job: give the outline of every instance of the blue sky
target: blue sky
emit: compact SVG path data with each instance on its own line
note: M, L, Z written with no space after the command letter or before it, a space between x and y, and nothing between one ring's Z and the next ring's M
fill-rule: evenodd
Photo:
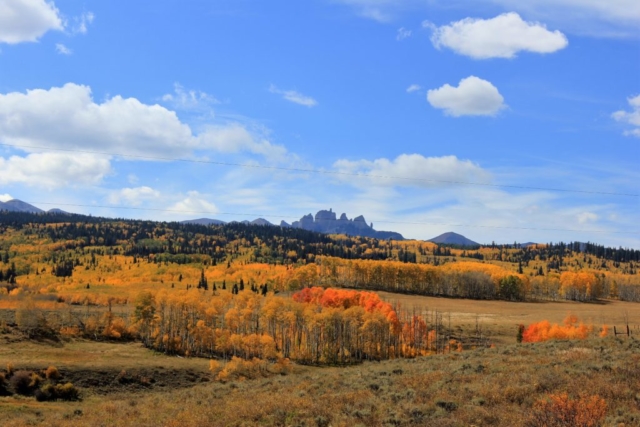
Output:
M129 2L122 1L0 0L0 144L0 200L18 198L45 209L54 207L95 215L168 220L209 217L230 221L264 217L277 224L328 207L352 217L361 214L378 229L398 231L411 238L426 239L453 230L479 242L547 241L588 241L639 248L640 116L640 3L634 0L532 0L525 2L510 0L345 0L265 1L234 0Z

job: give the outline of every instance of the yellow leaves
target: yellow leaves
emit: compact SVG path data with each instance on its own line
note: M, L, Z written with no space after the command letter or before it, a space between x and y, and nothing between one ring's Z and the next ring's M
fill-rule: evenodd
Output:
M209 371L213 373L214 374L218 373L221 369L220 363L217 361L213 359L211 359L209 363Z
M599 296L600 292L600 284L598 279L594 273L586 272L567 272L562 273L560 277L561 291L565 297L565 298L577 300L588 300Z

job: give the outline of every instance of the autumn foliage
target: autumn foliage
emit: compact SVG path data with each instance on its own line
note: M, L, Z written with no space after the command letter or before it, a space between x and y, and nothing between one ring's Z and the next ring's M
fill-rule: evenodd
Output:
M565 393L560 394L552 394L546 399L540 401L535 405L532 417L528 425L531 427L597 427L601 425L606 414L607 406L605 400L597 396L582 396L577 399L572 399Z
M545 320L537 323L534 323L525 328L522 334L522 342L540 342L550 340L561 340L586 339L593 330L593 326L588 326L578 320L575 315L570 315L565 318L563 325L553 324Z
M396 313L391 304L381 300L378 294L371 292L350 290L346 290L330 288L326 289L320 287L306 288L292 295L294 301L302 303L309 303L318 304L324 307L328 307L348 309L355 306L364 308L366 312L371 313L378 312L382 314L392 323L397 324L398 321Z
M240 358L251 361L262 360L279 361L289 359L304 363L322 364L349 363L370 359L378 360L399 357L412 357L431 353L439 337L420 316L403 314L402 322L391 304L382 301L376 293L336 289L316 288L305 289L288 298L270 294L265 298L246 289L235 296L227 291L214 296L197 289L177 292L143 293L136 300L134 322L126 331L138 335L145 345L168 354L230 358ZM243 370L248 366L236 363Z

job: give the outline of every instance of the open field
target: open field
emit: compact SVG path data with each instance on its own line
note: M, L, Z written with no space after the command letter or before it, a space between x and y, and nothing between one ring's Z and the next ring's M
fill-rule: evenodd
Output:
M167 356L147 349L137 342L98 342L81 339L51 339L27 340L16 328L5 328L0 335L0 374L11 363L14 369L42 370L53 364L58 368L64 381L70 381L80 390L81 402L37 402L34 398L20 396L0 397L0 416L3 426L20 427L28 425L75 426L320 426L518 426L541 427L540 419L549 408L542 409L543 402L566 395L569 402L601 402L602 422L584 425L640 426L640 342L638 336L594 338L583 341L553 341L531 344L515 344L516 326L546 320L559 323L571 312L587 323L622 326L627 318L631 325L640 324L640 311L634 303L607 301L597 304L566 302L531 303L434 298L381 292L381 298L419 312L444 313L445 325L451 319L452 334L462 338L473 335L477 319L482 332L495 347L416 358L364 363L347 367L317 367L296 365L290 375L232 379L221 383L208 369L208 359Z
M436 310L444 315L445 324L449 323L449 314L453 329L463 334L472 334L476 327L476 319L490 340L496 344L515 343L517 325L522 324L526 325L544 320L561 324L568 314L574 314L584 323L599 327L604 324L620 328L628 324L635 328L640 327L640 304L613 300L606 300L595 303L583 303L571 301L553 302L517 302L474 300L430 297L398 294L384 292L376 292L386 301L400 305L412 312L414 308L418 314L424 311L432 312Z
M114 391L106 396L89 387L80 387L82 401L39 403L32 398L16 397L0 397L0 416L5 427L21 427L26 425L75 426L329 426L542 426L533 422L540 413L539 403L552 395L567 393L570 399L579 400L583 396L596 395L606 400L606 414L601 423L588 425L640 426L640 340L610 338L514 345L412 359L371 362L344 368L298 366L291 375L226 382L192 382L189 387L163 388L155 387L122 387L112 383ZM26 364L39 365L46 357L59 358L40 365L61 364L63 376L92 367L87 360L95 356L95 372L122 369L144 369L157 372L155 381L163 381L175 371L184 369L202 377L206 377L205 360L158 356L136 344L102 343L79 341L58 346L42 343L13 342L2 348L0 364L24 351ZM23 368L21 360L14 360L18 368Z

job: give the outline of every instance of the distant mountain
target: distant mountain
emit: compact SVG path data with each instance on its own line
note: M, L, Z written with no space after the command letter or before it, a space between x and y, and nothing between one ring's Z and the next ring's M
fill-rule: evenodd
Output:
M473 241L459 234L452 232L447 232L427 241L439 244L444 244L464 246L480 246L480 244Z
M261 218L258 218L250 222L251 224L256 225L268 226L272 226L275 225L271 223L265 219Z
M45 212L44 211L34 206L16 199L5 202L0 202L0 210L15 212L42 213Z
M71 215L70 213L57 208L55 208L47 211L47 213L52 214L67 215Z
M185 220L180 222L180 223L185 224L192 224L209 226L210 225L221 225L225 224L225 222L220 220L215 219L203 218L199 218L201 219Z
M341 214L340 218L337 218L335 213L331 210L321 210L316 213L315 217L311 214L305 215L299 221L295 221L289 226L295 228L301 228L306 230L319 232L329 234L344 234L354 236L370 237L380 239L385 239L404 240L404 237L399 233L387 231L377 231L373 228L373 224L367 225L365 218L361 215L353 219L348 219L345 213ZM286 222L282 221L280 225L283 227L289 227Z

